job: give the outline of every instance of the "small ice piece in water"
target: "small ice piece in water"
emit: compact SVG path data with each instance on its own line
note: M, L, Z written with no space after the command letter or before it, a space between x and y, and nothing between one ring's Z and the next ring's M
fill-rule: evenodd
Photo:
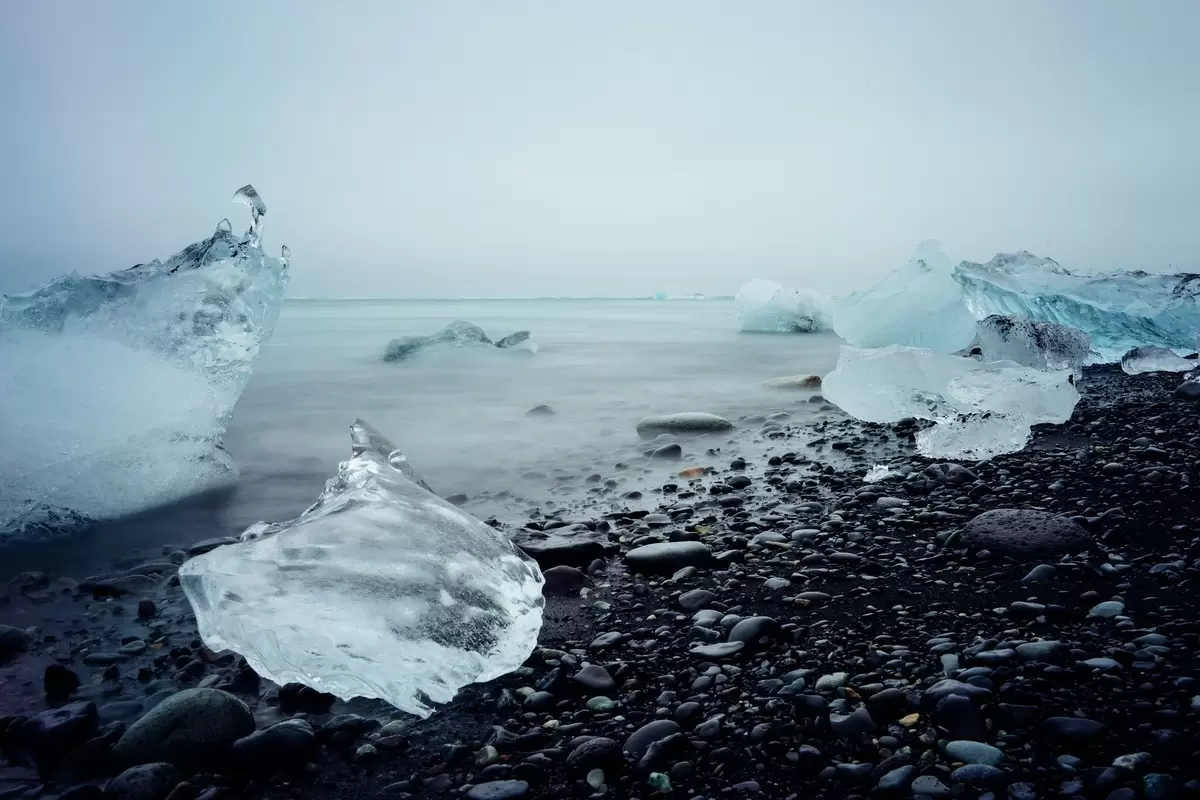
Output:
M888 478L894 474L890 467L880 464L875 464L864 476L863 482L868 484L880 482Z
M82 277L73 272L25 295L0 296L0 541L75 527L87 521L116 518L230 483L236 476L236 467L220 443L232 409L250 377L252 363L276 324L288 276L283 264L263 252L254 237L234 235L227 220L220 221L211 237L193 244L164 262L156 261L105 275Z
M1104 361L1116 361L1130 348L1145 345L1184 349L1193 347L1200 324L1200 275L1191 273L1155 274L1139 271L1119 271L1095 275L1075 273L1053 261L1024 251L1013 254L999 254L985 264L963 262L954 269L953 279L961 285L965 303L979 319L990 314L1015 314L1039 321L1054 322L1081 330L1090 337L1091 349Z
M238 651L259 674L279 684L295 681L342 698L378 698L414 715L429 716L433 704L449 702L464 685L494 679L520 667L536 645L543 615L542 576L537 564L498 531L425 489L402 452L360 419L352 427L352 459L342 463L315 504L293 521L250 526L240 541L189 560L180 569L181 584L193 608L202 639L210 649Z
M866 290L853 293L835 302L833 318L835 332L850 344L860 348L874 348L895 345L928 348L947 353L964 349L975 335L975 319L962 300L961 289L952 279L953 265L937 241L930 240L921 244L915 256L903 267L894 271Z
M455 321L436 334L425 336L408 336L395 339L389 342L384 351L383 360L389 362L406 360L436 345L446 345L458 348L482 345L536 354L539 345L530 340L530 331L518 331L494 343L478 325L464 321Z
M1042 371L1009 362L982 363L974 359L938 353L931 350L897 346L868 350L843 346L836 369L824 378L823 395L852 416L871 422L895 422L908 417L931 420L938 424L917 434L918 451L931 457L984 459L1023 448L1035 423L1062 423L1069 418L1079 397L1069 371Z
M1167 348L1152 346L1144 346L1132 349L1124 355L1121 362L1122 370L1126 373L1132 375L1150 372L1187 372L1196 368L1198 361L1184 358Z
M1090 344L1087 334L1068 326L1050 322L1037 322L1018 316L991 315L977 322L977 340L985 361L1012 361L1022 365L1042 369L1070 369L1078 373L1089 356Z
M741 288L734 299L741 332L778 333L807 333L832 330L831 310L832 299L818 293L786 288L773 281L754 279Z

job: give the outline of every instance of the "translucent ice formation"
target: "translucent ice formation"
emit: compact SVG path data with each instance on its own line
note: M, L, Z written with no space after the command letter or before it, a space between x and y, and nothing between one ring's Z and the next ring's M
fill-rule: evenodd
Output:
M1121 363L1122 370L1130 375L1151 372L1187 372L1197 367L1197 361L1192 359L1185 359L1168 348L1149 346L1133 348L1123 356Z
M232 408L250 376L252 362L275 326L287 280L286 261L267 256L258 245L265 207L252 186L243 187L235 198L250 203L254 221L245 235L235 235L224 219L212 236L169 258L106 275L85 277L72 273L26 295L0 297L0 540L127 514L224 484L236 476L235 466L219 444Z
M1036 320L1064 324L1087 333L1100 360L1115 361L1132 346L1151 345L1172 348L1191 348L1200 329L1200 275L1186 273L1165 275L1134 271L1124 271L1095 276L1073 273L1052 260L1023 252L998 255L986 264L964 262L955 269L953 279L961 285L965 302L978 318L991 314L1015 314Z
M436 334L425 336L408 336L391 340L385 348L383 360L387 362L406 360L436 345L443 345L461 348L482 345L532 353L537 353L538 345L530 340L530 331L519 331L493 342L479 326L465 321L455 321Z
M1087 334L1068 326L1050 322L1035 322L1023 317L1015 316L991 315L977 322L977 340L985 361L1012 361L1022 365L1042 369L1070 369L1078 373L1089 356L1090 344Z
M975 333L975 319L964 303L959 285L952 279L953 265L937 241L922 242L914 258L869 288L836 300L833 313L834 330L851 345L862 348L871 348L895 345L929 348L941 352L953 352L968 346Z
M359 419L352 427L352 459L342 463L315 504L292 522L252 525L237 542L185 562L180 571L181 583L193 607L202 638L211 649L238 651L258 673L278 683L299 682L343 698L379 698L416 715L429 716L432 704L448 702L466 684L490 680L518 668L536 645L542 617L542 576L537 564L514 547L504 535L425 489L404 456L385 438Z
M1079 397L1068 370L1043 371L1004 361L984 363L974 359L938 353L932 350L897 346L866 350L843 346L836 369L823 379L824 396L853 416L866 421L886 423L912 417L938 423L918 434L918 450L930 457L984 459L1023 448L1035 423L1059 423L1068 419Z
M787 333L804 333L832 330L831 308L833 299L818 293L786 288L775 282L761 279L754 279L741 288L735 298L741 332Z

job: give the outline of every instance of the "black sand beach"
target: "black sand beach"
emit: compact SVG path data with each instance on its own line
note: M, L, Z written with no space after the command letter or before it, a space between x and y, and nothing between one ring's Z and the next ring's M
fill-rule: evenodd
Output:
M779 425L781 441L818 446L854 467L841 470L788 454L749 464L713 453L704 477L640 489L659 509L611 513L582 509L531 518L516 541L535 541L551 530L567 544L540 552L549 594L540 645L517 674L469 688L427 720L261 681L239 658L203 649L175 573L183 559L217 543L167 548L152 558L130 555L98 579L27 571L4 588L0 633L0 798L335 798L464 796L472 800L566 797L652 798L1055 797L1166 800L1200 796L1200 497L1200 404L1174 395L1178 376L1127 376L1114 367L1095 367L1081 380L1082 399L1068 424L1042 427L1026 450L978 464L939 465L913 453L914 424L865 425L845 419L814 429ZM866 469L882 458L902 472L871 486L862 482Z

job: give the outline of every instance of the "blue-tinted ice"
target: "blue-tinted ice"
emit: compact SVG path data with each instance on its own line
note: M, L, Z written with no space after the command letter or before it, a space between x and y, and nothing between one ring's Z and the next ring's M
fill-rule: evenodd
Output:
M1058 323L1078 329L1089 336L1096 361L1117 361L1131 348L1144 345L1172 348L1193 348L1200 325L1200 275L1190 273L1154 274L1141 271L1122 271L1094 276L1070 271L1051 260L1023 252L998 255L985 264L964 262L954 269L953 278L961 286L963 299L974 315L981 318L990 314L1019 315L1033 320Z
M465 685L498 677L519 667L535 646L542 619L542 575L536 563L512 545L505 535L428 491L399 449L360 419L352 427L352 458L342 464L315 504L293 521L250 526L239 543L224 546L184 563L180 580L195 612L201 635L209 648L239 652L258 673L280 683L299 682L343 698L380 698L405 711L426 717L434 704L447 702Z
M102 276L67 275L30 294L0 297L0 540L126 514L225 484L237 475L234 465L220 444L231 410L249 378L253 361L275 326L287 280L286 263L266 255L257 242L265 206L250 186L255 202L252 229L239 237L224 220L212 235L169 258Z

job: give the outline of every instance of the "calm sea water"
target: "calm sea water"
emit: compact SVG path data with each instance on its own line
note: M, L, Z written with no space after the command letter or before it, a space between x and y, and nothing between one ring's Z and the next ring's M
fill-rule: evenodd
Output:
M825 374L835 365L838 340L832 335L750 335L738 333L732 300L287 301L274 336L263 349L251 381L237 407L225 441L242 472L235 489L101 527L74 539L9 551L8 572L58 561L81 571L127 551L238 533L254 521L291 519L313 501L349 451L348 425L360 416L390 437L440 495L467 494L472 513L515 520L534 508L550 508L585 494L588 474L618 477L629 486L678 471L681 465L651 465L617 473L617 461L637 461L645 446L635 434L635 423L646 414L705 411L737 418L785 410L801 421L810 412L807 396L764 389L763 382L774 377L806 373ZM472 321L496 339L518 330L530 330L540 349L536 355L489 348L436 348L402 363L384 363L380 357L390 338L435 332L454 320ZM710 443L685 445L685 464L714 463L703 451ZM544 403L557 411L552 418L529 418L525 412ZM719 442L724 457L739 445Z

